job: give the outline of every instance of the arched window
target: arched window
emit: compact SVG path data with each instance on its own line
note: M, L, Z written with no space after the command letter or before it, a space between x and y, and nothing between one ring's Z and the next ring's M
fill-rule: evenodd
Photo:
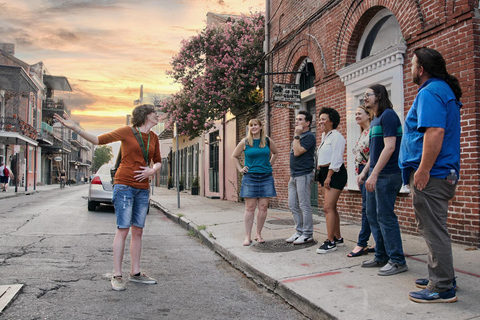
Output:
M369 22L361 39L359 45L357 52L357 61L358 61L378 53L385 49L395 46L403 41L402 33L398 21L391 11L387 9L383 9Z

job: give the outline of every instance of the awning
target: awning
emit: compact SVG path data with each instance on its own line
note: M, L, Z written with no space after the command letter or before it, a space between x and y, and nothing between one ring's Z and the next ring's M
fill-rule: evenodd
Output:
M0 143L7 145L25 145L38 146L38 142L27 137L17 132L0 132Z
M0 90L20 92L36 92L42 88L38 88L29 76L22 67L12 66L0 65Z
M62 76L43 75L43 81L46 86L51 89L58 91L72 91L72 89L66 77Z

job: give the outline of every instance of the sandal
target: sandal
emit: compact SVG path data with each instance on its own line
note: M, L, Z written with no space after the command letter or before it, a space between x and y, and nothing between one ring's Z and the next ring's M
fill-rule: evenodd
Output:
M347 257L357 257L368 254L368 248L364 247L363 249L357 252L353 252L353 251L348 254Z
M375 247L369 247L367 248L368 252L375 252Z
M243 242L243 246L250 246L252 244L252 240L246 240Z
M263 238L259 237L258 237L253 238L256 239L254 240L258 242L256 243L265 243L265 240Z

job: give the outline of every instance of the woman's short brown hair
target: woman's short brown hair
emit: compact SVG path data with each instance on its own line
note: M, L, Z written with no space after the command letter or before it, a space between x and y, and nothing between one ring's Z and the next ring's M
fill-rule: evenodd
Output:
M143 104L134 108L132 112L131 124L135 127L143 126L142 125L146 123L147 117L148 115L154 112L156 112L154 106L150 104Z

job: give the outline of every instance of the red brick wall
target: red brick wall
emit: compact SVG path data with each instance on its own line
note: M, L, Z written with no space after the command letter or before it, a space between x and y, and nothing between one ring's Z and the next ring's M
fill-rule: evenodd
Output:
M359 41L367 24L381 9L386 8L393 12L398 20L407 45L404 68L404 80L405 116L417 92L417 87L411 80L410 71L412 51L417 47L426 46L434 48L441 52L446 60L449 72L459 79L463 92L461 148L461 177L456 194L450 205L449 227L453 240L459 243L479 245L480 230L479 191L480 172L479 157L479 116L476 110L479 105L476 98L480 96L479 72L480 68L480 35L479 20L475 16L478 1L464 0L441 2L434 0L417 0L399 1L393 0L295 1L271 0L270 44L271 71L297 71L300 63L307 57L313 61L316 73L316 102L317 110L324 106L335 107L344 120L346 115L345 87L335 72L354 62ZM280 152L274 170L278 197L271 204L275 206L288 209L289 150L293 134L294 114L292 110L271 108L271 137L276 141ZM339 210L344 220L360 221L361 198L359 192L344 191L339 201ZM397 198L396 209L403 232L417 233L410 195L401 195ZM294 82L295 75L281 75L272 77L272 82ZM338 128L346 136L346 129L343 121ZM323 201L319 195L319 206Z

